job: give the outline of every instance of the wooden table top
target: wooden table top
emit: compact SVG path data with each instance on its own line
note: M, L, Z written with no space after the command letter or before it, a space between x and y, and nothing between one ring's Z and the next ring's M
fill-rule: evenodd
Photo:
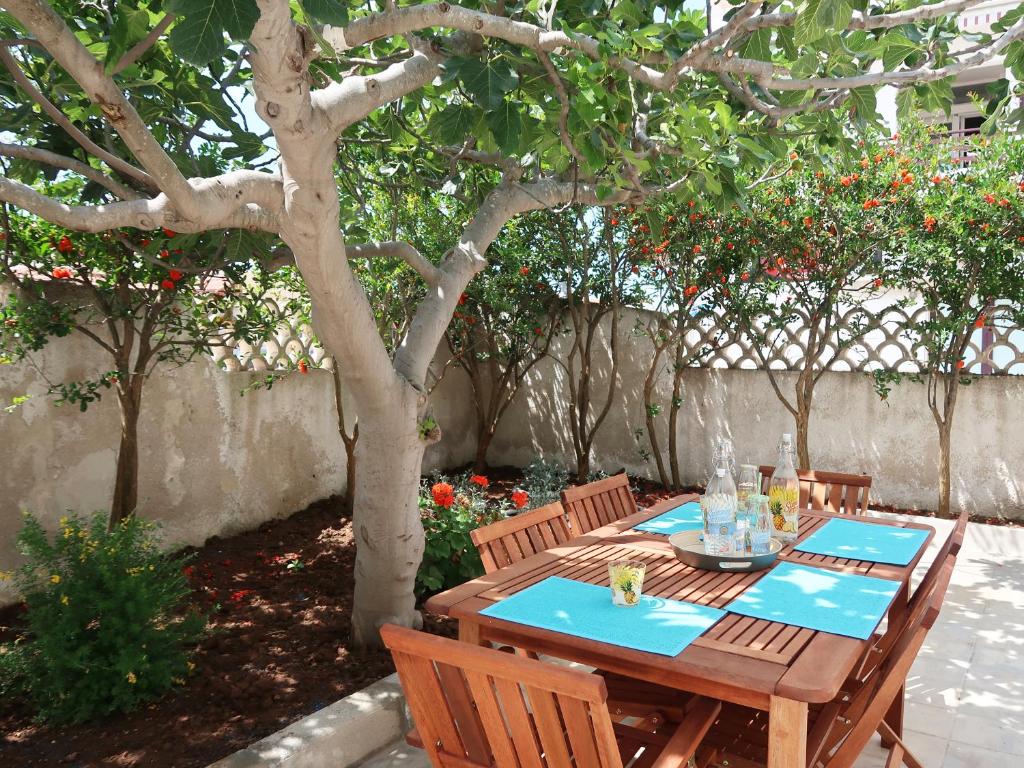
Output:
M479 625L482 637L593 666L597 668L765 710L772 695L810 703L830 702L870 642L730 613L675 657L644 652L478 615L484 608L530 585L554 575L607 586L607 563L622 559L643 560L647 565L643 594L722 608L768 572L738 573L699 570L677 561L665 536L632 530L632 526L697 497L691 493L663 501L631 516L430 598L425 605L428 611ZM779 560L897 580L906 584L935 532L929 525L871 518L870 522L928 530L930 535L913 562L905 567L801 553L788 546L780 552ZM835 515L825 512L800 511L800 541Z

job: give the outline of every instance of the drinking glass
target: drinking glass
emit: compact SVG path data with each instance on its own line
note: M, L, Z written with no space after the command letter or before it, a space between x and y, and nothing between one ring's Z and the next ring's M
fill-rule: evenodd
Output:
M613 604L617 606L633 606L639 603L642 593L642 588L646 567L644 563L639 561L623 560L610 563L609 568L610 585Z

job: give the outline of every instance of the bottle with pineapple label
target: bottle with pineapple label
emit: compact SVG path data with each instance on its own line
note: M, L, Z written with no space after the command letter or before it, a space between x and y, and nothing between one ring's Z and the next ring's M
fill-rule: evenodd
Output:
M796 542L798 535L798 519L799 483L792 456L792 436L787 432L782 437L779 447L779 457L769 483L769 510L771 514L773 527L773 536L785 543Z

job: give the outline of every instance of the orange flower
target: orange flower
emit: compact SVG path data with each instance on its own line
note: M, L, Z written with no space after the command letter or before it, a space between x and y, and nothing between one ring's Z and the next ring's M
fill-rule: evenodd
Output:
M308 364L305 360L300 360L297 365L297 368L300 374L307 374L309 369Z
M956 366L957 370L959 370L963 369L965 365L965 361L961 359L956 362Z
M489 486L489 482L488 478L482 475L473 475L469 478L470 482L480 487L481 488L485 489Z
M449 510L453 504L455 499L454 494L454 488L448 483L440 482L434 484L431 489L433 500L436 505Z
M689 298L695 295L699 292L699 288L695 285L689 285L684 291L684 295Z
M941 184L944 180L944 176L937 174L931 178L931 182L936 185Z
M937 225L937 219L931 215L925 217L924 223L924 227L927 232L934 232L935 228Z
M66 236L62 236L58 243L57 248L60 253L68 253L74 250L74 246L70 238Z
M974 323L974 327L979 329L984 328L985 324L985 315L981 313Z
M803 219L804 226L810 228L813 224L813 218L810 216L805 216Z
M516 509L521 509L525 507L529 500L529 495L526 491L519 489L515 489L511 495L512 502Z
M841 185L845 187L849 187L853 182L852 177L848 176L843 176L840 180Z
M873 208L879 207L881 204L878 200L874 198L870 198L864 202L863 207L864 211L870 210Z
M698 244L693 246L693 253L695 254L699 254L703 251L701 245Z
M529 274L529 268L526 266L524 266L519 269L520 274L524 276Z
M986 193L983 198L986 203L993 204L996 202L995 196L990 193Z
M67 279L71 278L73 273L70 268L66 267L57 267L52 270L52 274L53 278L58 279Z

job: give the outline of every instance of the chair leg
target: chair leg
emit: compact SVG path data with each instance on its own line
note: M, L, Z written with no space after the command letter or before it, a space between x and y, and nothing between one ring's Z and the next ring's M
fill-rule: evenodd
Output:
M900 736L898 736L888 724L883 721L880 725L878 731L884 743L891 743L892 745L889 759L886 764L886 768L899 768L902 764L910 768L925 768L922 764L916 759Z

